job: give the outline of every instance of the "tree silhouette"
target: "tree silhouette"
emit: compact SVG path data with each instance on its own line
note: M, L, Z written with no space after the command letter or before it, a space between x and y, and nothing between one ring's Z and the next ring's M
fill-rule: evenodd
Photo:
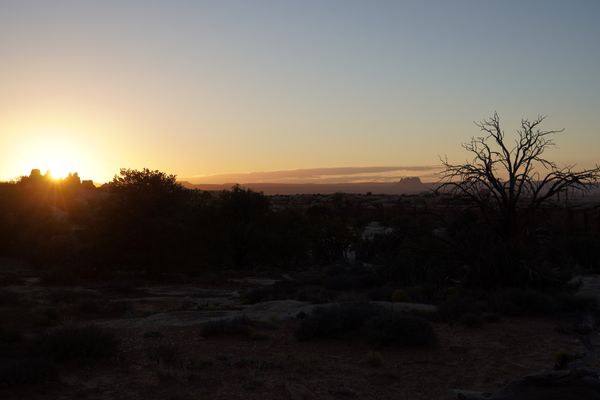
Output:
M536 210L562 193L569 191L586 191L600 179L600 167L577 171L571 166L560 167L555 163L544 158L545 151L554 146L552 136L564 130L543 130L540 126L546 117L540 116L533 120L522 119L513 146L509 143L501 126L498 114L494 113L493 117L475 123L485 135L473 138L462 146L474 156L471 162L460 164L453 164L443 158L442 184L438 190L469 197L481 210L484 214L499 223L502 234L509 237L513 237L521 233L526 226L525 222Z

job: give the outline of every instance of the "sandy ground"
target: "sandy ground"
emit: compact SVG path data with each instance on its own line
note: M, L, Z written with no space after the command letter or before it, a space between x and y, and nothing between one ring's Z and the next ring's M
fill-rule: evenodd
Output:
M361 342L351 340L314 343L298 342L292 335L293 321L273 330L263 331L269 337L259 341L243 337L202 338L195 327L158 329L162 337L145 337L145 331L122 330L117 333L122 339L121 354L117 360L92 367L68 365L58 381L42 385L0 391L0 397L10 399L283 399L291 398L285 386L293 382L304 386L318 399L354 398L359 399L450 399L450 390L456 388L483 390L493 390L511 379L551 367L558 352L579 352L583 350L576 340L556 332L557 320L507 319L475 330L460 326L434 325L441 341L439 347L430 349L387 348L375 349ZM385 360L381 367L373 367L364 362L367 353L372 350L379 351Z

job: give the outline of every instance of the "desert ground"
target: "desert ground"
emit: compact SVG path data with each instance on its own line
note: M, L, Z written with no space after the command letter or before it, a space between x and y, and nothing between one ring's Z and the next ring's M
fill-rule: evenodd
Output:
M166 275L163 284L136 281L83 285L58 286L46 284L38 272L4 260L0 278L2 290L3 347L17 348L27 342L29 337L62 326L94 326L110 332L118 341L118 350L109 357L94 361L75 359L65 361L41 383L2 387L0 397L15 399L299 399L452 399L454 388L491 392L521 376L553 368L561 354L578 354L586 351L581 341L570 329L577 320L571 316L512 317L498 316L483 324L431 322L439 341L433 346L376 346L351 336L333 340L303 341L297 339L294 332L303 317L319 305L295 299L270 300L248 304L247 294L255 290L268 291L274 285L303 286L307 273L252 277L233 275L211 280ZM203 327L216 321L238 320L242 315L245 327L206 333ZM386 306L427 314L434 306L381 302ZM357 292L339 292L337 301L357 301L362 295ZM595 279L588 279L580 290L594 293ZM28 373L35 374L25 368L19 372L25 381ZM598 335L593 333L592 341L598 343Z

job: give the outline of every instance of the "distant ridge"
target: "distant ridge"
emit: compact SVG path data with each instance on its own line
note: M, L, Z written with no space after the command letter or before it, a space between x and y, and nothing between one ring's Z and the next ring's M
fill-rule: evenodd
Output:
M365 193L370 192L374 194L416 194L429 191L434 187L430 184L424 184L419 177L405 177L396 182L368 182L346 183L244 183L241 186L270 195L317 194L331 194L340 192L347 193ZM187 181L182 181L181 184L186 188L213 191L229 190L236 183L214 184L193 184Z

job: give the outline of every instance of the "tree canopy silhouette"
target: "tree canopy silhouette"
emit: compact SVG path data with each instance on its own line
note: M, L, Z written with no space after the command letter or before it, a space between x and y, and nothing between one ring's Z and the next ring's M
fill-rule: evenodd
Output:
M486 216L493 216L500 225L502 234L510 236L518 234L524 227L524 216L530 215L545 203L570 190L577 191L588 191L592 185L600 180L600 167L576 171L573 166L559 167L556 163L545 158L545 152L555 145L552 136L564 130L542 130L541 125L546 117L540 116L533 120L522 119L513 144L510 143L501 127L499 115L495 112L492 117L476 123L484 135L473 138L462 146L473 155L472 161L461 164L453 164L443 158L442 184L438 190L448 190L452 193L465 196L474 202Z

